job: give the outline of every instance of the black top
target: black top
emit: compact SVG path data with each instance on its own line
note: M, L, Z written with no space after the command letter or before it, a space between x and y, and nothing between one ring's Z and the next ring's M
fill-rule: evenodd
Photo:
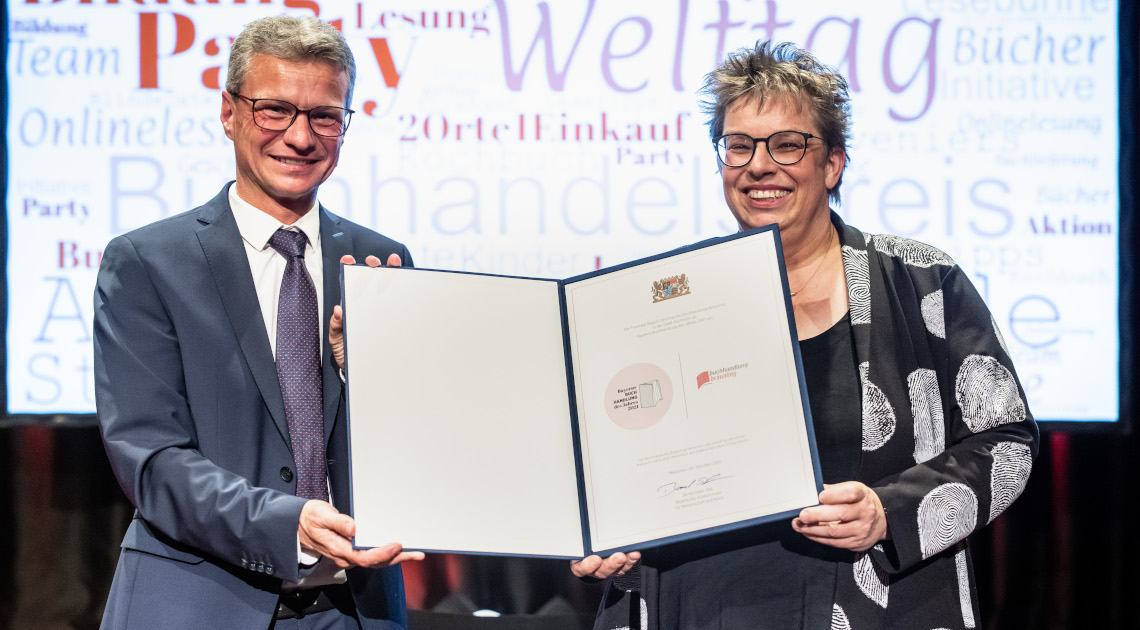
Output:
M800 350L824 483L832 484L855 479L858 469L861 441L861 399L849 315L845 316L828 330L818 336L800 341Z
M657 550L660 581L659 604L660 630L692 630L732 628L831 629L837 561L850 557L851 553L813 543L792 530L788 520L670 545ZM849 316L845 316L822 335L799 342L824 482L834 483L853 479L859 462L861 433L860 394Z

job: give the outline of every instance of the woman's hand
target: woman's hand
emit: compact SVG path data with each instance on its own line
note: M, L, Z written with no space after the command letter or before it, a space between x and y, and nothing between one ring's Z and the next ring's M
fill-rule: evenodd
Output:
M830 546L857 551L865 551L887 536L887 523L884 509L876 493L863 483L851 481L827 486L819 495L820 506L805 508L792 522L793 529L813 541Z
M623 575L630 570L640 561L641 555L637 550L626 553L618 552L604 559L596 555L587 556L581 560L571 561L571 570L576 577L585 578L605 579L614 574Z

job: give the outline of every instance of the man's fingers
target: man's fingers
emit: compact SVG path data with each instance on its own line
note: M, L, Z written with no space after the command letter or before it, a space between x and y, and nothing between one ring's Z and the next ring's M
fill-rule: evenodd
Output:
M402 266L402 262L401 257L394 253L389 255L385 264L388 266ZM364 263L371 267L376 267L381 266L381 260L377 257L373 255L367 255ZM340 262L349 265L356 264L354 256L346 254L341 257Z
M377 549L363 550L367 557L361 559L366 561L361 566L389 566L405 561L416 561L423 560L425 556L424 552L420 551L404 551L401 544L396 543L391 543L378 549L382 553L368 555Z
M351 549L348 539L354 533L355 524L352 518L339 512L329 503L317 500L309 500L303 507L298 527L298 532L302 545L313 549L324 555L339 555L336 550Z
M399 543L390 543L381 547L363 550L353 550L346 558L353 566L378 567L392 566L405 561L419 561L424 559L425 553L418 551L404 551Z
M333 312L328 329L329 341L332 347L336 364L342 369L346 368L345 362L343 340L343 311L340 305L334 305ZM381 261L377 256L369 255L364 258L364 263L371 267L381 267ZM352 265L357 264L354 255L346 254L340 258L341 264ZM397 254L391 254L388 258L388 266L401 266L401 261Z
M411 551L409 552L401 552L394 562L415 561L421 561L425 559L426 555L423 551Z
M406 561L419 561L424 559L425 555L422 551L404 551L400 543L391 543L378 547L367 549L354 549L347 538L332 537L334 538L319 546L315 550L341 568L362 567L380 567L391 566Z
M325 513L321 513L315 525L330 530L337 535L343 538L349 538L354 535L355 529L355 524L352 518L344 514L338 513L333 514Z

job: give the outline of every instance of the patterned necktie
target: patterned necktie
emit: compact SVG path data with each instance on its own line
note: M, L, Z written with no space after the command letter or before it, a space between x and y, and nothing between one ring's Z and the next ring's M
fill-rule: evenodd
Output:
M310 499L328 500L327 477L324 442L322 379L317 301L313 284L304 264L306 238L303 232L278 229L269 240L269 244L287 259L280 291L276 331L276 365L283 396L287 422L297 470L297 496Z

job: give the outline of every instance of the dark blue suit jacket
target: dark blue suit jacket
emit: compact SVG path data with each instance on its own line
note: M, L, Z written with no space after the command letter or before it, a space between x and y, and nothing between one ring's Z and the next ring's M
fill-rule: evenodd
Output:
M275 364L243 244L227 199L228 184L215 198L199 208L157 222L113 239L104 251L95 293L94 342L97 410L104 443L119 483L137 509L126 535L104 617L104 628L268 628L283 579L296 580L301 574L296 552L298 519L304 500L295 496L295 468ZM369 253L383 259L396 252L407 266L412 262L405 246L320 208L325 327L339 300L339 258L350 253L360 262ZM331 500L343 512L348 512L348 471L344 392L326 336L323 342L325 428ZM363 628L405 628L406 612L400 567L378 570L350 569L349 579Z

